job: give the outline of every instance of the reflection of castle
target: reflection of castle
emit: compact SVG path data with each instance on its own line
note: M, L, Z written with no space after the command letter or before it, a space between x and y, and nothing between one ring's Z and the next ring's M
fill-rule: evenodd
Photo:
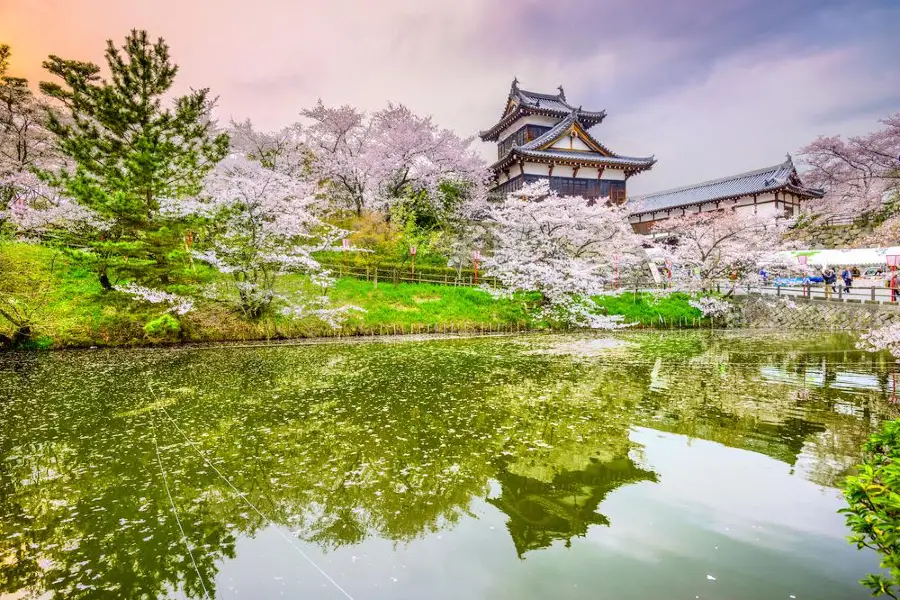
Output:
M570 546L572 537L584 537L590 525L609 525L608 519L596 511L599 505L609 493L622 486L643 481L658 482L657 476L654 472L638 468L630 458L624 456L605 462L593 462L584 469L577 471L565 471L555 476L551 483L502 471L496 477L501 485L501 496L487 500L509 516L507 527L520 559L528 551L549 547L555 540L566 540L566 547Z

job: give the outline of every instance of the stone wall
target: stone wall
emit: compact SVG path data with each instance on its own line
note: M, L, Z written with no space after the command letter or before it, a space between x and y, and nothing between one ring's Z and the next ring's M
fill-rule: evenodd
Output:
M861 239L871 232L871 227L857 224L851 225L839 225L835 226L813 225L791 230L785 235L785 239L798 242L802 247L815 249L828 248L838 249L856 247Z
M778 298L773 296L751 296L738 298L735 303L735 308L726 320L728 327L735 327L825 330L865 330L877 328L887 324L900 323L900 306L888 304Z

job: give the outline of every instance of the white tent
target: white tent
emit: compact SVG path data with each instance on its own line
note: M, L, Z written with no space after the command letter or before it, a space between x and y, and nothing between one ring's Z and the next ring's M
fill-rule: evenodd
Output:
M886 266L887 262L886 256L891 255L900 256L900 247L882 248L834 249L784 251L774 253L760 262L765 265L776 263L785 264L799 264L798 256L807 256L807 266L856 266L860 267L875 266Z

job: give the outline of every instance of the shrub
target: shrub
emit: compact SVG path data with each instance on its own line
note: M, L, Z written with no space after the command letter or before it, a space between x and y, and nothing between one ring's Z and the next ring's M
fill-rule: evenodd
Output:
M863 447L865 455L863 463L858 466L858 474L847 478L844 484L844 494L849 506L839 511L846 515L846 523L854 533L847 539L859 549L866 547L876 550L881 555L881 567L887 570L889 574L870 574L859 583L870 589L874 596L886 595L897 599L897 587L900 582L900 463L896 462L900 455L900 420L886 422L881 431L873 434Z
M179 321L170 314L166 313L146 323L144 327L144 331L150 338L155 340L170 339L174 340L180 338L181 329L181 325Z

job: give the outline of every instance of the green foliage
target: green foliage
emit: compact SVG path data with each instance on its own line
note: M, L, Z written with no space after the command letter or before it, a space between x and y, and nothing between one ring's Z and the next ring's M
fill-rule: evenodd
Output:
M660 318L663 324L688 326L696 322L701 325L705 321L700 311L689 305L691 295L683 293L675 293L663 296L646 293L625 293L617 296L600 296L593 299L611 315L624 315L626 323L639 323L643 325L656 326L661 325Z
M108 40L106 59L112 79L101 79L99 65L52 56L43 65L63 83L42 82L39 87L47 95L61 102L69 114L64 118L51 114L48 127L56 137L59 151L73 163L74 170L42 171L42 177L111 224L103 234L89 234L72 245L86 249L81 255L98 275L104 288L110 289L109 270L113 268L137 280L167 281L172 260L182 253L182 231L185 225L161 212L161 202L199 193L204 175L227 153L228 139L225 134L215 135L209 116L211 105L206 88L175 99L173 109L163 108L162 101L171 90L178 68L170 62L168 46L161 38L152 44L145 31L134 31L125 39L124 53Z
M11 54L11 47L7 44L0 44L0 77L4 77L8 69L9 63L9 58Z
M335 220L334 224L350 231L349 240L354 248L364 249L364 252L317 252L316 258L330 265L345 265L355 268L373 268L377 266L384 269L396 268L408 273L411 269L410 246L417 246L416 265L417 272L426 267L446 268L447 260L439 251L438 244L442 232L438 230L425 230L416 225L414 213L404 213L402 209L397 209L395 215L388 219L380 213L371 211L345 219Z
M881 567L887 570L887 574L870 574L859 583L871 590L874 596L886 595L892 598L898 598L897 588L900 583L900 465L897 461L900 456L900 420L885 422L881 431L875 433L862 447L865 454L864 462L858 466L858 474L847 478L844 484L844 494L849 507L840 510L846 517L846 523L854 533L847 539L859 549L866 547L876 550L881 556Z
M56 284L56 252L43 248L36 248L21 244L14 244L0 240L0 322L4 321L11 327L10 335L0 334L0 346L4 343L13 347L22 347L31 344L34 330L40 323Z
M520 324L524 326L531 322L524 303L518 300L498 300L478 288L425 284L401 283L397 285L380 284L375 288L373 283L354 279L341 279L329 295L338 304L355 304L365 309L365 313L356 318L364 326L374 328L384 325L418 325L433 326L452 323L457 327L476 327L494 324Z
M170 314L166 313L146 323L143 329L146 334L151 338L159 340L162 339L177 339L181 331L181 326L179 321Z

